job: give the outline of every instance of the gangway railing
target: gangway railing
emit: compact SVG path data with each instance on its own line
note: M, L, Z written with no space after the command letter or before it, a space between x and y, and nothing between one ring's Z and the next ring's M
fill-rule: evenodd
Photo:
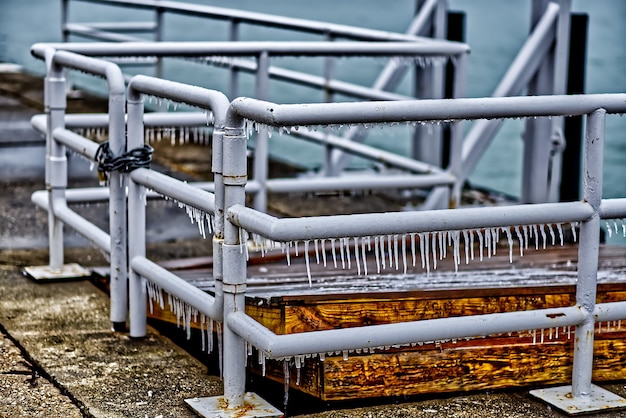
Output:
M593 364L593 334L596 321L613 320L626 317L626 302L596 304L596 296L600 219L606 216L626 217L626 199L602 200L602 168L605 115L626 112L626 94L615 95L547 96L482 99L430 100L404 102L282 105L244 98L232 102L224 139L224 168L232 167L231 180L225 179L225 232L223 248L224 284L243 291L234 293L235 305L225 304L224 319L224 373L233 377L225 383L225 396L232 405L241 405L245 380L245 343L250 343L261 352L261 358L284 358L329 352L338 352L450 339L465 338L548 327L575 326L574 361L571 386L548 389L535 394L566 410L568 405L600 408L606 405L623 405L624 400L591 384ZM587 115L587 132L584 147L585 185L581 202L451 210L277 219L246 207L244 199L246 120L279 128L303 125L418 121L524 117L553 117ZM506 231L523 225L580 222L576 305L570 307L505 313L472 317L459 317L315 332L293 335L276 335L244 313L246 254L242 251L244 232L258 235L257 241L263 243L302 241L306 244L314 240L339 238L355 240L355 262L359 262L359 240L400 234L445 233L472 233L478 229L501 228ZM455 257L459 250L455 239Z
M172 1L152 0L77 0L73 2L105 5L108 6L151 11L154 16L153 20L138 22L92 22L74 23L70 22L70 0L62 0L61 26L63 42L68 42L72 34L101 41L114 42L142 41L143 39L127 34L140 32L152 34L154 41L165 41L165 15L181 15L228 22L227 42L241 41L241 28L243 24L273 28L322 36L324 41L333 41L339 39L363 41L373 41L444 42L446 5L444 0L427 0L421 6L405 34L326 22L280 16L275 14L252 12L236 9ZM373 87L385 90L392 90L405 69L390 62L383 71ZM234 98L237 94L238 72L247 68L250 64L243 61L230 61L231 71L229 94ZM327 83L333 79L334 66L333 57L326 58L324 73ZM162 59L157 57L156 77L163 77ZM332 97L332 90L326 90L327 98Z
M31 49L34 55L41 56L46 49L55 48L93 56L109 58L123 56L129 57L166 56L189 57L257 56L256 77L256 98L268 99L270 72L270 58L284 56L352 56L423 58L451 58L457 68L455 75L456 95L462 96L465 74L465 62L468 48L465 44L451 43L445 44L390 42L286 42L239 42L235 43L203 42L134 42L120 44L108 43L34 44ZM452 180L444 171L435 165L420 162L410 158L345 141L341 141L331 135L325 135L320 132L301 135L307 140L323 144L326 155L323 161L330 161L334 149L368 158L413 174L418 173L428 173L426 177L419 179L412 175L398 180L415 187L434 188L441 186L448 188ZM254 198L256 209L266 210L268 193L272 184L268 179L268 133L261 128L256 137L254 145L254 176L255 186L250 189L255 191ZM345 83L337 86L341 93L374 100L408 98L382 93L378 90L360 87L353 89L351 84ZM302 180L284 180L274 184L273 192L304 191ZM371 183L374 188L382 188L395 179L381 180L375 176L367 176L360 180L351 179L351 185L366 186ZM334 184L341 184L346 180L339 177L317 180L318 185L325 184L328 189ZM462 132L459 125L455 124L452 133L452 141L458 143ZM336 190L347 189L349 186L340 186Z

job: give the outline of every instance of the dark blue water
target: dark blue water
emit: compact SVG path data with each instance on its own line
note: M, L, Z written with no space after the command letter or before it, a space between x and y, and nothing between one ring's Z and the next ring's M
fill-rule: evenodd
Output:
M531 1L471 0L450 0L451 8L467 11L467 41L472 48L469 65L468 97L486 96L491 93L522 44L528 31ZM573 10L588 13L590 18L586 87L588 93L609 93L626 92L626 2L621 0L573 1ZM267 0L262 2L251 0L196 1L195 2L334 22L402 32L410 22L414 0L395 0L391 3L378 0L319 0L315 2ZM29 55L29 46L36 41L60 41L60 2L48 0L0 0L0 60L19 63L31 71L43 73L43 65ZM471 178L471 182L515 195L519 195L523 123L508 120ZM626 184L623 167L626 160L626 117L610 116L607 121L607 130L604 190L605 197L626 196ZM226 40L226 24L218 22L208 22L192 18L171 16L166 18L166 40ZM117 10L102 6L74 3L71 12L73 21L97 21L151 18L149 13ZM219 89L226 77L209 68L182 66L174 61L166 66L166 77ZM365 59L361 61L341 63L339 75L367 85L372 82L383 63ZM302 153L299 142L276 136L271 145L273 151L287 159L300 158L304 154L310 160L302 161L311 167L318 163L319 154L315 149ZM279 84L272 88L272 101L317 101L322 99L318 93L305 89L288 88ZM370 142L400 153L407 153L410 145L400 129L391 136L374 135ZM285 39L285 32L243 26L242 39ZM308 58L284 63L295 68L313 67L318 72L322 65ZM252 94L253 80L243 77L241 94ZM319 40L311 35L290 35L288 39Z

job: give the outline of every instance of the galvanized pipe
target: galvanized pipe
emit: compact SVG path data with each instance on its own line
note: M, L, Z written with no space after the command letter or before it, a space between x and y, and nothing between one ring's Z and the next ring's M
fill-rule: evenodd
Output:
M217 299L194 286L155 263L143 257L136 257L131 260L130 265L133 270L141 276L155 284L164 291L186 303L188 305L196 309L201 313L214 320L221 321L222 317L222 309L221 300Z
M40 58L48 47L93 56L108 57L127 56L165 56L188 57L215 56L257 56L265 51L272 56L380 56L384 57L399 56L452 56L469 53L469 46L450 42L442 43L429 42L425 43L403 42L298 42L272 42L264 41L242 42L144 42L106 43L91 42L63 44L59 43L37 43L31 46L31 53Z
M538 224L568 223L588 220L595 214L593 209L587 202L572 202L568 203L537 204L529 205L493 207L467 208L431 211L393 212L295 218L277 218L240 205L230 207L227 212L227 220L250 232L255 233L272 240L284 242L302 240L397 234L413 232L427 232Z
M46 59L48 74L52 75L50 81L55 84L46 89L46 100L51 101L50 119L47 124L52 139L52 130L63 126L63 113L54 102L65 101L65 80L62 84L55 82L61 80L61 67L77 69L106 78L109 90L109 143L114 156L125 152L125 89L124 78L118 66L106 61L88 57L65 51L57 51L49 48L40 50L38 57ZM127 305L126 209L125 178L120 173L112 172L110 176L110 188L109 207L110 229L111 313L111 320L115 329L126 321ZM51 140L50 148L50 161L52 166L63 165L61 153L62 149ZM58 248L59 229L62 237L62 226L58 227L58 223L51 218L51 261L53 254L52 248ZM61 197L57 187L51 187L52 195L57 194ZM63 247L61 238L60 252ZM53 195L52 200L58 200ZM57 172L54 167L52 172ZM55 207L51 206L53 212Z
M211 122L206 113L200 112L153 112L144 115L144 127L198 127L207 126L207 121ZM74 129L103 128L108 127L108 123L109 119L108 114L104 113L92 114L94 113L87 113L83 114L65 114L65 127L69 129ZM38 131L45 134L47 128L46 115L34 115L31 119L31 125Z
M215 195L200 189L192 185L146 168L138 168L130 173L131 180L136 183L149 188L162 195L173 199L184 204L194 207L212 215L216 214L215 205Z
M445 318L359 327L308 332L282 335L277 335L241 311L229 315L226 319L226 324L235 332L260 350L269 358L279 358L307 354L313 354L400 345L408 345L412 343L459 339L535 329L573 326L582 322L586 318L578 305L569 307L558 308Z
M59 221L71 227L93 243L93 244L106 253L110 253L110 236L92 223L88 221L80 215L67 207L65 199L61 198L53 200L51 209L48 197L48 191L35 191L31 196L31 201L41 208L49 213L52 211Z
M224 126L224 122L229 103L228 99L224 94L220 92L199 87L142 75L136 75L131 80L128 86L129 99L137 100L135 96L142 94L146 94L181 102L212 111L214 118L214 126L219 127Z
M58 142L68 147L83 156L95 162L95 156L99 146L98 144L71 131L64 128L56 128L53 132L53 138Z
M626 198L603 199L600 204L599 210L599 214L601 219L607 219L626 218Z
M91 3L97 3L144 9L151 9L160 8L165 12L227 20L233 20L244 23L284 29L288 29L311 33L324 34L329 33L338 37L359 40L377 40L427 42L433 41L431 39L353 26L287 17L235 9L161 0L81 0Z
M128 187L128 256L130 261L136 258L145 259L146 255L146 226L145 187L142 183L135 181L132 175L138 170L132 170ZM147 336L147 291L146 284L139 273L130 266L129 271L129 307L130 337L141 338ZM127 128L127 149L134 149L144 146L144 128L143 124L144 108L143 97L135 95L129 95L126 106L128 115ZM137 169L146 171L145 177L149 177L150 169Z
M255 209L263 212L267 211L267 189L266 184L268 175L269 135L266 129L259 129L254 138L254 156L253 179L261 185L259 192L254 195L253 206ZM260 53L257 59L256 86L256 97L262 100L269 100L269 54L265 51Z
M332 124L408 122L421 121L452 121L462 119L566 116L583 115L603 107L608 113L626 113L626 94L591 94L581 95L528 96L492 98L473 98L378 102L334 103L278 104L249 98L236 98L231 105L233 111L242 118L272 126L300 126Z
M602 195L604 135L604 129L606 110L599 109L587 115L586 136L584 144L583 191L583 200L589 204L593 211L592 216L581 223L578 253L578 277L576 291L576 300L586 318L576 329L576 340L574 346L574 352L572 378L572 393L574 397L585 397L590 396L593 364L594 330L595 320L593 316L595 309L597 286L597 276L600 230L600 217L599 213Z
M245 186L247 179L247 169L246 158L247 140L242 120L232 116L230 108L222 143L222 163L224 191L224 214L233 206L245 204ZM243 243L239 228L225 217L224 226L224 242L222 246L223 265L224 319L237 312L245 312L246 270L246 255L242 248ZM229 408L235 409L243 407L245 388L245 362L246 356L245 341L225 323L224 328L223 345L224 397Z
M437 174L415 175L383 175L376 174L356 176L328 177L297 178L291 179L272 179L267 181L266 186L268 192L279 193L304 192L338 191L375 190L385 189L388 190L432 187L432 186L445 184L449 185L454 184L455 178L448 174L444 173Z
M67 161L64 146L55 142L52 133L57 128L63 127L66 108L66 81L63 69L55 61L55 51L47 48L44 52L46 68L46 75L44 89L44 103L47 117L46 134L45 184L48 191L49 209L48 214L49 256L49 267L54 270L61 269L64 263L63 223L55 215L53 201L63 198L64 192L67 187Z

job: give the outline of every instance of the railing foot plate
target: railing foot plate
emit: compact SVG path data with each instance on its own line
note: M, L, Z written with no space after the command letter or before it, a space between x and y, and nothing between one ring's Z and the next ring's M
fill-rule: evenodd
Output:
M201 417L209 417L224 418L239 417L243 418L252 417L284 417L283 413L279 410L271 405L254 393L246 393L244 399L244 407L237 409L230 409L226 408L224 396L185 399L185 401L192 410Z
M28 277L38 282L73 280L82 279L91 277L91 271L90 271L75 263L67 264L58 269L52 269L48 266L30 266L24 268L24 274Z
M575 398L572 394L572 386L565 386L534 390L530 391L531 395L542 400L569 415L588 414L594 412L622 408L626 408L626 399L596 385L591 385L591 391L589 395Z

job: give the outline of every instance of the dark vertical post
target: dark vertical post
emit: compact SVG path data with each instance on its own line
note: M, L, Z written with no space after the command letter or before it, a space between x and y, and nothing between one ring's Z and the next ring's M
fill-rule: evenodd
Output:
M447 30L446 39L452 41L465 42L465 13L457 11L449 11L447 14ZM448 99L453 97L454 87L454 76L455 66L453 62L448 62L446 65L445 76L444 97ZM447 167L450 163L450 146L451 134L450 125L445 125L443 134L442 167Z
M583 133L583 116L565 118L564 131L564 136L567 144L563 153L562 172L560 190L561 201L575 201L580 199L581 163L581 148ZM572 14L571 18L570 41L567 89L567 94L583 94L585 90L586 51L587 47L588 19L587 14Z

